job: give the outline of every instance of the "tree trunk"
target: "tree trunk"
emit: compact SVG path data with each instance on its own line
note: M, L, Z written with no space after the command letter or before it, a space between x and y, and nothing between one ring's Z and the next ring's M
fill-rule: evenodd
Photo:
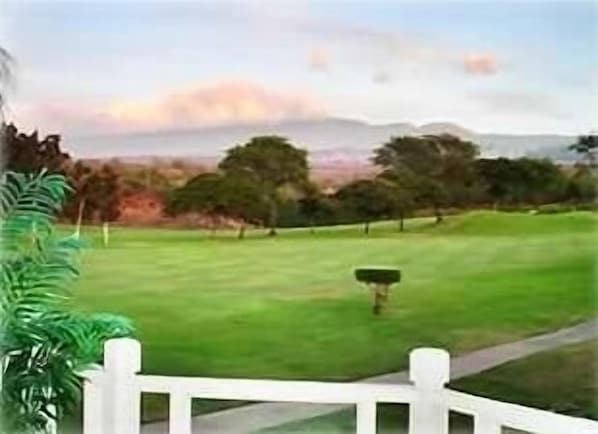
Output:
M371 222L367 221L364 224L364 233L365 235L369 235L370 229L370 223Z
M401 213L399 217L400 221L399 230L400 232L404 232L404 215Z
M239 228L238 237L239 240L241 240L245 238L245 232L246 226L245 228L245 223L242 223Z
M384 300L384 296L382 291L379 285L375 285L373 289L374 296L373 313L375 315L380 315L382 311Z
M79 239L80 237L82 223L83 215L85 208L86 202L86 198L81 198L83 199L79 202L78 213L76 223L75 235L76 239Z
M109 244L109 222L105 221L102 225L103 239L103 243L106 248Z
M443 216L439 207L438 206L434 206L434 211L436 219L436 224L438 224L442 222L443 220Z
M315 223L314 219L310 219L310 232L311 234L315 234Z
M278 217L278 206L276 202L276 199L273 199L270 204L269 214L268 219L268 223L269 229L268 236L276 236L277 234L276 229Z

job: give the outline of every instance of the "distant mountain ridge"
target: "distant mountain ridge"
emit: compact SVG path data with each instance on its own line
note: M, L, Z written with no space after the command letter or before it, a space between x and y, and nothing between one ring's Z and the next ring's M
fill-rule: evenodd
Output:
M494 157L499 156L516 157L528 155L555 157L561 159L574 156L566 151L566 147L575 141L576 137L571 135L535 134L531 135L491 134L477 133L453 123L436 122L417 126L410 123L393 123L376 125L357 120L338 118L326 118L314 120L303 120L223 126L193 129L99 135L87 137L66 137L65 147L73 153L76 158L105 158L116 157L125 159L144 157L199 158L218 158L227 149L256 135L275 134L288 137L295 145L309 149L312 160L322 164L344 161L367 161L373 149L387 141L392 136L435 134L449 133L479 144L482 156Z

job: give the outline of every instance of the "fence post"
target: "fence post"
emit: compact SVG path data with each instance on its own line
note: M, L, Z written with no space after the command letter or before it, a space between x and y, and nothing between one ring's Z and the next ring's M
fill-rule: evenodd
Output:
M96 370L87 371L83 374L84 378L83 389L83 434L103 434L103 420L104 416L103 411L103 405L104 395L103 391L104 383L104 373L101 367Z
M410 405L409 434L448 434L448 408L444 396L443 390L450 377L450 354L444 350L431 348L420 348L410 352L410 359L409 376L416 389L416 400Z
M105 344L104 349L104 391L103 395L104 418L103 423L104 427L103 434L140 434L140 393L138 389L135 376L141 370L141 347L138 341L128 338L109 339Z
M372 401L366 401L357 403L356 408L356 434L376 434L377 417L376 408L376 402Z

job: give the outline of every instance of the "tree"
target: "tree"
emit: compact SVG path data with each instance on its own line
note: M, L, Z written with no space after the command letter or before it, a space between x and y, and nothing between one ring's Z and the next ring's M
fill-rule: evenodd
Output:
M579 136L575 144L570 145L568 149L576 152L581 155L590 167L595 168L598 150L598 135L592 134L593 135Z
M494 204L494 208L498 208L503 203L512 201L515 196L514 191L518 182L517 179L519 175L513 160L501 157L496 159L484 158L476 160L476 169L480 182L485 193L486 198Z
M331 198L321 192L315 184L311 183L307 183L304 187L304 194L298 201L298 209L299 215L303 217L310 228L310 232L314 233L315 231L314 227L317 225L330 223L335 218L335 208Z
M586 203L595 203L598 193L598 183L592 169L585 165L576 167L573 174L568 178L566 188L565 196L570 200L579 204Z
M0 362L2 378L0 385L0 417L3 432L35 433L48 432L49 426L74 409L78 400L83 380L79 374L101 360L103 344L107 339L130 335L133 329L127 319L107 314L84 314L70 310L71 303L66 288L78 274L77 257L82 245L75 237L60 238L55 234L52 221L64 201L68 188L64 176L42 172L38 174L21 174L8 172L3 175L0 185L0 230L3 243L0 271L2 284L0 302Z
M240 220L238 239L244 238L247 223L257 223L262 222L267 211L267 204L258 185L252 176L236 172L230 174L208 173L203 173L190 180L182 187L173 192L169 202L168 211L173 214L178 214L188 212L199 212L211 215L223 215Z
M373 221L392 217L396 209L396 203L394 187L390 187L387 183L382 182L379 180L358 180L344 186L335 194L335 198L341 202L342 206L356 218L360 220L364 223L364 234L368 236L370 228L370 223Z
M263 196L260 187L253 178L242 174L228 174L223 176L219 192L223 200L222 208L225 214L240 221L238 237L240 240L244 238L247 223L261 224L268 212L268 203Z
M413 191L415 200L427 204L433 208L438 222L442 221L441 208L447 205L455 205L463 203L467 200L469 190L473 187L475 179L474 162L479 149L475 144L447 134L441 135L429 135L418 137L407 136L391 138L389 142L374 151L372 161L383 169L386 177L393 180L407 189Z
M40 140L37 130L28 135L24 133L20 133L14 124L2 125L2 147L3 169L25 173L36 173L43 169L53 172L62 172L65 164L69 159L69 155L60 149L61 136L56 134L51 134Z
M525 158L520 158L515 161L520 171L521 175L519 180L521 184L516 187L522 192L523 199L526 203L530 203L535 206L545 203L557 202L562 200L566 187L566 178L563 173L557 165L549 159L545 158L541 159Z
M269 210L267 222L270 229L269 235L276 235L276 229L278 221L278 207L280 200L280 193L283 188L291 186L300 186L305 184L308 178L308 171L307 152L291 145L286 138L278 136L259 136L251 139L248 143L234 147L228 150L224 159L220 162L219 167L225 174L240 174L251 177L255 180L264 198L267 202Z
M495 207L505 204L530 204L537 205L561 200L564 196L567 184L567 180L562 170L549 159L535 159L526 157L512 160L507 158L483 159L476 161L476 168L480 182L488 200L494 203Z

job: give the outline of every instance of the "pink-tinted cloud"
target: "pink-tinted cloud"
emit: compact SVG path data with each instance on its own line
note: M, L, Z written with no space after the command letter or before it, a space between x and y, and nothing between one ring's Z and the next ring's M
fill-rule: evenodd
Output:
M496 73L498 68L498 63L496 58L494 55L486 53L470 53L465 56L463 63L464 70L468 73L476 75L492 75Z
M325 71L329 69L330 63L330 58L328 52L321 48L318 48L313 50L309 53L308 64L311 69L315 71Z
M27 113L26 118L40 120L50 128L81 132L114 131L151 130L171 128L199 127L291 119L300 119L321 117L325 112L322 104L314 98L307 96L304 92L294 91L275 91L248 81L238 80L198 86L169 94L151 101L123 101L96 108L89 108L76 104L45 104L34 107Z

